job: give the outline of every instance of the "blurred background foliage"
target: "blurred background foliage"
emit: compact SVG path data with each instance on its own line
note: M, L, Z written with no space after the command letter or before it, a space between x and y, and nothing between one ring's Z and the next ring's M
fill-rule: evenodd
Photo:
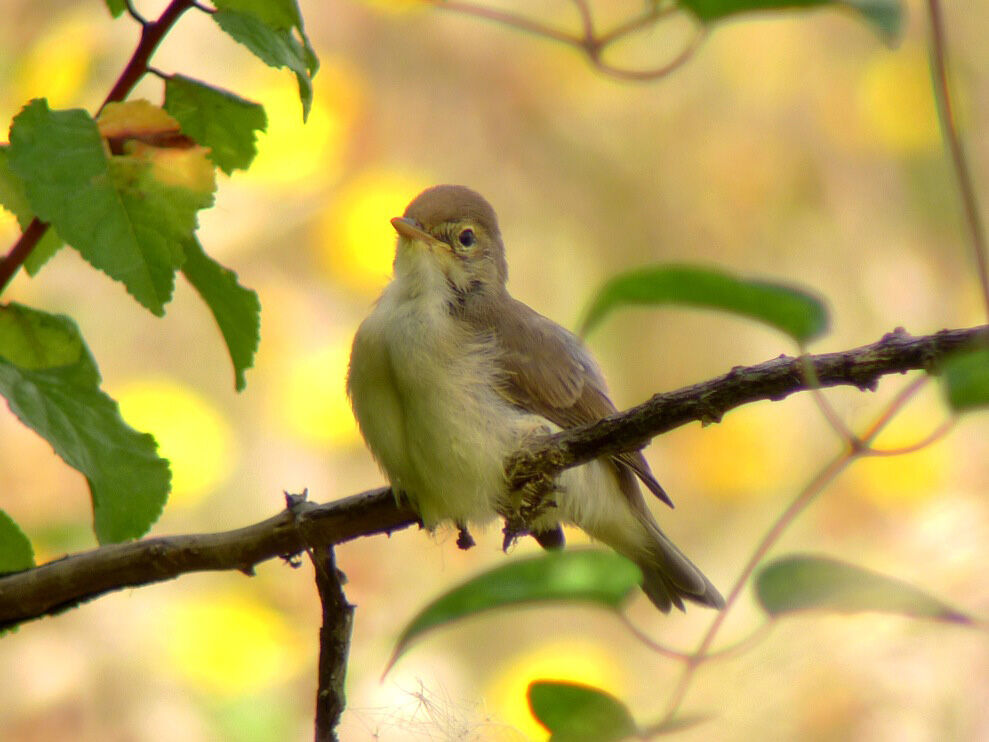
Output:
M175 491L152 535L234 528L275 514L286 489L327 501L383 482L356 432L343 387L351 337L389 274L395 234L388 223L420 189L438 182L465 183L485 194L498 210L509 253L511 291L543 313L572 328L592 291L612 273L652 261L695 261L805 285L828 298L834 329L811 350L836 350L871 342L900 324L915 335L984 321L950 172L943 156L928 80L923 6L911 0L905 37L897 50L885 49L863 25L835 12L741 18L719 26L687 65L658 83L628 84L600 76L572 50L409 0L302 0L307 29L322 60L309 124L303 126L292 76L265 68L193 11L185 16L154 59L159 70L185 72L265 104L270 124L251 171L221 178L216 207L202 214L201 242L262 297L262 344L245 393L235 394L223 345L207 311L182 282L164 320L155 319L70 250L62 250L34 281L21 274L7 298L75 316L129 422L156 435L175 472ZM0 641L0 726L4 740L310 740L319 608L309 569L268 562L252 580L235 574L203 575L111 596L59 618L32 623ZM409 531L341 546L337 556L357 611L343 740L543 740L526 708L524 689L535 678L573 679L601 687L624 699L644 721L657 717L679 666L645 651L609 616L575 606L484 616L430 637L383 680L379 678L399 629L430 597L465 576L502 561L498 529L490 528L469 553L456 550L453 534ZM890 617L809 616L785 621L752 651L702 669L686 709L713 712L714 719L681 735L683 739L927 740L989 738L989 654L982 634ZM977 614L989 611L989 582L982 567L989 524L989 448L983 419L965 419L948 438L910 457L859 461L790 532L784 547L830 553L910 581ZM839 442L806 396L732 411L719 426L688 426L660 438L645 453L679 508L658 514L664 527L719 586L727 587L763 530ZM125 18L113 23L100 2L6 0L0 34L0 118L8 122L31 96L47 96L53 107L96 107L134 46L138 29ZM777 334L729 316L667 309L624 311L590 337L619 406L791 350ZM42 561L93 546L85 482L4 410L0 417L0 486L5 508L31 536ZM964 0L947 7L955 86L975 172L989 173L989 86L988 7ZM665 643L692 647L712 616L699 609L666 618L639 599L630 611L637 624ZM922 438L946 415L931 389L912 404L878 445L895 446ZM659 63L675 54L689 31L676 23L645 34L620 51L628 62ZM863 422L904 382L891 377L873 394L837 390L828 396L851 424ZM758 614L748 597L732 614L721 639L745 635ZM572 5L547 0L514 6L573 23ZM133 96L161 101L161 81L148 77ZM18 233L12 217L0 212L0 242L11 245ZM616 18L641 9L639 0L602 9ZM137 3L151 17L165 4Z

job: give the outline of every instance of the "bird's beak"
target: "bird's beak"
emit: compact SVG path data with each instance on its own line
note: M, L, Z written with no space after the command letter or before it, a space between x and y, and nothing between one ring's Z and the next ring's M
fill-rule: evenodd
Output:
M406 217L397 217L390 220L392 225L401 237L405 238L411 242L418 242L432 248L444 248L445 244L435 238L420 228L415 221Z

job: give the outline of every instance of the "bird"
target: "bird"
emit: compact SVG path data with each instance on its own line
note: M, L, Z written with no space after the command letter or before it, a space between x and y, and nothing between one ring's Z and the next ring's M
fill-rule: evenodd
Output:
M471 545L468 526L482 526L507 511L509 496L505 459L533 436L591 423L616 412L599 366L576 335L512 297L507 290L508 266L496 213L483 196L464 185L438 185L422 191L392 223L398 235L391 279L354 336L347 378L347 391L360 432L396 495L412 505L427 530L452 521ZM662 531L647 506L639 482L660 499L672 506L641 451L598 458L560 473L551 505L537 514L529 530L547 548L562 544L561 524L570 524L636 563L643 574L643 591L660 611L683 610L685 600L720 610L725 602L716 588Z

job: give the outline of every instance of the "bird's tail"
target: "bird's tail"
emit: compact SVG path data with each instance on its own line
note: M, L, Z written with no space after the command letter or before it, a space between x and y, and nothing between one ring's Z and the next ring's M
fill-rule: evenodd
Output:
M646 554L639 554L634 559L644 574L643 590L654 605L666 614L674 605L682 611L686 600L717 609L724 608L724 600L719 592L700 570L672 542L654 523L646 522L646 526L651 537L651 544Z

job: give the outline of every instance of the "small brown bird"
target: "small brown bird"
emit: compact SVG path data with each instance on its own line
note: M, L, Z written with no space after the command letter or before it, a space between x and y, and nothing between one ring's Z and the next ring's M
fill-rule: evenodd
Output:
M354 337L347 387L357 421L367 444L397 493L404 493L429 529L448 519L460 527L488 522L506 509L508 491L503 462L535 431L556 431L592 422L616 411L598 366L576 336L508 295L505 253L494 209L479 194L463 186L441 185L422 192L392 224L399 234L392 279ZM540 515L532 527L542 543L552 543L561 523L573 524L638 564L645 576L643 588L653 603L664 613L688 600L716 608L724 606L721 594L659 528L644 501L637 479L664 502L670 502L640 451L599 459L561 473L553 507Z

